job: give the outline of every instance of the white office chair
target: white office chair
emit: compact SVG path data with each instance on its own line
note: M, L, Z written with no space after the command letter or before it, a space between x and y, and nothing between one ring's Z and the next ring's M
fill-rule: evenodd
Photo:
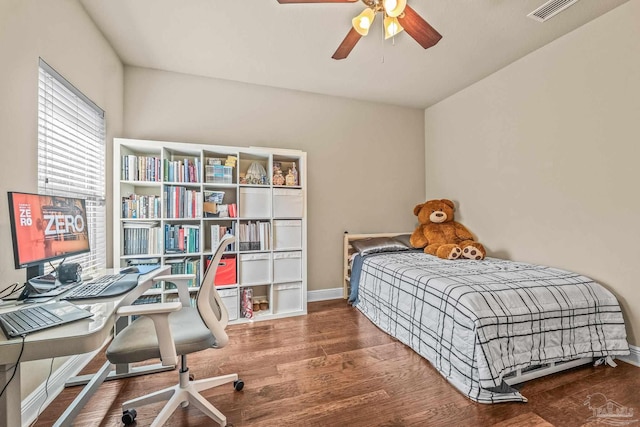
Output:
M227 235L222 239L202 280L196 299L196 307L191 307L187 284L195 275L176 275L155 277L154 282L165 281L175 283L178 289L180 302L133 305L119 308L116 313L121 316L141 315L115 337L106 352L107 359L114 364L133 363L155 358L160 358L163 365L177 365L177 355L181 356L179 375L179 384L123 403L123 422L127 425L134 423L136 415L135 407L162 401L169 400L151 425L160 426L166 422L178 406L186 407L190 403L222 426L226 426L226 417L216 408L200 395L200 391L231 382L238 392L244 385L237 374L232 374L190 382L186 354L210 348L220 348L228 344L228 337L225 331L228 321L228 313L214 285L214 279L217 268L225 248L235 240L234 236Z

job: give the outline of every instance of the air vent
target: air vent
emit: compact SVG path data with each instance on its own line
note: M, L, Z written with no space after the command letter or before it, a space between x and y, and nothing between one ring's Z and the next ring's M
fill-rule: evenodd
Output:
M567 8L577 2L579 0L550 0L532 12L527 15L529 17L535 20L540 22L544 22Z

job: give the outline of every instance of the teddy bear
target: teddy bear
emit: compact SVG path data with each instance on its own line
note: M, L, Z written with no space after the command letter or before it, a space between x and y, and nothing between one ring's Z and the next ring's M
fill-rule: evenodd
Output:
M476 260L484 259L486 252L482 244L475 241L469 230L464 226L454 220L454 203L446 198L439 200L430 200L415 206L414 213L418 218L420 225L415 229L410 238L411 245L416 248L424 248L425 253L437 256L440 258L453 260L461 257Z

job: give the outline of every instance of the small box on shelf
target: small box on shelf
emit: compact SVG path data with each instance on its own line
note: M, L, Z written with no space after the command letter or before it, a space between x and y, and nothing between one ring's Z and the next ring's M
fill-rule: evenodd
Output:
M303 197L302 190L294 188L273 188L273 216L276 218L297 218L303 216Z
M290 282L292 283L273 284L273 290L274 300L273 309L274 313L278 314L298 311L302 309L302 282Z
M237 158L238 157L229 155L225 157L212 157L206 159L205 172L205 183L230 184L234 183L234 170L236 166Z
M215 276L214 281L215 286L223 286L236 284L237 282L236 255L224 255L221 259L217 268Z
M226 307L228 312L229 320L237 320L239 316L239 311L238 288L229 288L227 289L221 289L217 290L217 291Z
M274 250L299 249L302 247L302 224L301 220L274 220Z
M273 278L274 282L285 282L300 281L302 278L302 251L292 251L290 252L277 252L273 254Z
M271 190L268 188L240 187L239 214L240 218L267 218L271 216Z
M263 284L271 281L271 253L253 253L251 254L240 254L239 257L240 264L239 273L239 282L241 285L256 284Z

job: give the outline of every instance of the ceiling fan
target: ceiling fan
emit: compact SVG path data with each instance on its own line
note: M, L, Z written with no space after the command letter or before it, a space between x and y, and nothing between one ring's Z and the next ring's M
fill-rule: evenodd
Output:
M366 36L378 12L382 14L385 34L385 38L390 38L404 30L425 49L434 46L443 37L414 10L406 4L407 0L361 0L366 6L365 10L352 20L352 27L332 57L337 60L346 58L362 36ZM304 3L353 3L359 0L276 0L281 4Z

